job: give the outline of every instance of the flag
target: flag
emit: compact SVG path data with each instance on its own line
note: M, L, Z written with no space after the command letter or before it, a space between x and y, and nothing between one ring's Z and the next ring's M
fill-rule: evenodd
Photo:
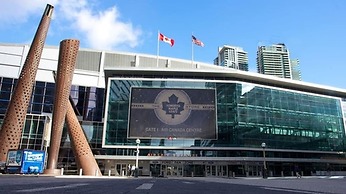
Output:
M196 37L192 35L192 42L197 45L203 47L204 47L204 43L196 38Z
M170 38L167 37L161 33L159 33L159 40L160 40L169 44L172 46L174 45L174 40Z

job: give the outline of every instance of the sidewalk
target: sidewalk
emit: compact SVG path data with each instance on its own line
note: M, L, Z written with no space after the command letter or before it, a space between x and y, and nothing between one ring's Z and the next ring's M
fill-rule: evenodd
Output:
M98 176L76 175L52 175L40 174L36 175L28 174L1 174L0 172L0 176L11 176L40 177L45 177L66 178L79 178L110 179L158 179L162 178L177 179L201 180L234 180L238 179L251 180L262 180L260 179L267 180L261 177L157 177L141 176L137 177L129 176L108 176L106 175L102 176ZM301 179L343 179L346 178L346 176L302 176ZM269 177L266 179L300 179L295 176L286 176L284 177Z

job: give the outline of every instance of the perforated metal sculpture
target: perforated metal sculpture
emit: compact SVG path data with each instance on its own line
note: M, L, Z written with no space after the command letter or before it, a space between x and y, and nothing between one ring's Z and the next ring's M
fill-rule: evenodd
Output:
M48 4L44 12L37 30L30 48L24 64L17 82L17 84L12 94L12 97L7 109L0 132L0 161L6 161L8 151L11 149L18 149L21 137L23 127L25 122L27 111L33 88L39 64L43 49L52 15L54 7Z
M45 171L46 174L57 174L57 164L63 129L66 115L67 111L67 107L69 103L69 98L73 76L79 47L79 40L66 39L60 42L59 55L57 73L56 77L55 92L55 97L53 107L53 114L51 135L51 139L50 146L48 152L48 157L47 168Z
M101 172L97 163L94 157L91 149L88 143L88 141L73 109L73 107L71 103L69 103L67 107L66 124L69 132L70 138L72 145L72 147L78 167L82 169L82 171L83 175L100 176L102 176Z
M82 128L74 111L73 104L71 97L68 104L67 102L66 110L67 109L65 121L66 123L73 151L75 156L75 159L77 163L77 167L81 168L84 175L99 176L103 176L96 161L94 157L91 149L88 143L88 141ZM57 169L56 170L52 168L46 170L45 174L56 174L61 171ZM53 75L56 81L56 74ZM60 137L55 137L61 139L61 134Z

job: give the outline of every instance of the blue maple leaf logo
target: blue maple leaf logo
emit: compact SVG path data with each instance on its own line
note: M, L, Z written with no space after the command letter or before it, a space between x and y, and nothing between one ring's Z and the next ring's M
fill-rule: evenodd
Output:
M184 102L178 102L178 97L174 94L173 94L169 97L168 101L169 99L168 103L167 101L163 102L162 103L163 108L161 109L163 110L167 113L165 114L170 114L173 119L175 116L176 115L180 115L181 111L185 110L184 109Z

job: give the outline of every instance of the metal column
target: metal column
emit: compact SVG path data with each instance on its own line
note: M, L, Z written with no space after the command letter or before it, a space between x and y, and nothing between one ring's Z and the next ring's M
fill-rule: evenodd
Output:
M6 161L8 151L11 149L18 149L19 147L22 131L25 121L28 107L36 77L36 75L41 57L45 41L54 7L48 3L44 12L37 30L30 48L14 91L10 102L6 112L2 126L0 132L0 161Z
M71 87L79 46L79 40L66 39L60 42L58 68L56 80L55 91L55 96L53 110L52 128L51 135L51 140L48 155L47 170L46 168L45 174L54 174L61 173L57 169L57 164L60 146L65 119L67 111L67 107L69 103L69 98Z

